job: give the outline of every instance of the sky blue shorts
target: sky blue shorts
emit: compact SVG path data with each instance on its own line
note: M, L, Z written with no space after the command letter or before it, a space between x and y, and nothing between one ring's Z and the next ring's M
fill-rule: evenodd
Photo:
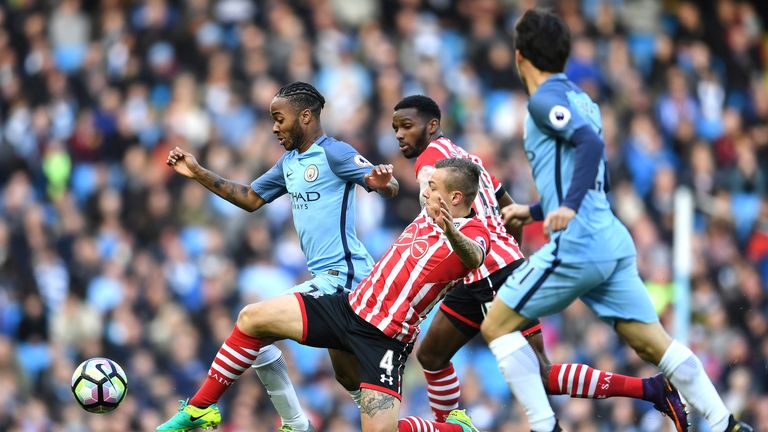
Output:
M497 296L508 306L526 318L533 319L560 312L579 297L598 317L612 326L616 319L652 323L659 320L643 282L638 274L635 255L616 260L593 262L571 263L559 262L545 263L540 260L530 260L515 270L499 290Z
M344 287L347 278L345 273L338 272L338 273L334 275L326 272L316 274L313 278L293 287L293 292L311 294L316 292L319 294L331 294L340 293L345 291Z

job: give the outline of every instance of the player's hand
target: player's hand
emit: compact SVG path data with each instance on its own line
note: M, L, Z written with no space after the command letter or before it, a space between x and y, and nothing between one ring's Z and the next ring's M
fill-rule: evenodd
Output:
M190 153L181 149L180 147L176 147L170 151L166 163L167 165L172 167L177 173L188 178L194 178L197 171L200 167L200 166L195 157Z
M452 228L453 228L453 219L446 202L441 197L437 203L431 203L427 208L428 214L434 221L444 232Z
M501 211L505 225L512 227L521 227L534 221L531 215L529 206L515 203L505 206Z
M370 173L365 175L364 179L367 185L372 189L377 190L385 188L388 186L393 176L393 165L389 164L381 164L373 167Z
M576 213L574 210L568 207L561 206L547 215L544 222L544 229L549 233L560 231L566 229L569 222L575 217Z

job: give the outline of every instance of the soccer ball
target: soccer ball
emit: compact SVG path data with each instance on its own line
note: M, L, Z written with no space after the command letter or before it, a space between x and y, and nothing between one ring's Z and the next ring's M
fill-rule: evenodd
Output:
M114 361L104 358L91 358L81 363L74 371L71 382L71 388L76 400L84 410L94 413L107 413L117 408L124 398L127 392L127 378L122 368Z

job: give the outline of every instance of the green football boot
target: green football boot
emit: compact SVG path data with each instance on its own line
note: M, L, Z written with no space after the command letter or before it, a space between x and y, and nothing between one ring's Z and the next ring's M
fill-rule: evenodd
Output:
M445 422L458 425L462 427L463 432L480 432L473 424L470 417L466 414L467 413L463 410L456 409L451 411L447 417Z
M180 400L180 407L178 412L170 419L156 428L156 432L185 432L194 430L199 428L206 430L217 429L221 421L221 415L216 403L206 408L199 408L188 404L188 400Z

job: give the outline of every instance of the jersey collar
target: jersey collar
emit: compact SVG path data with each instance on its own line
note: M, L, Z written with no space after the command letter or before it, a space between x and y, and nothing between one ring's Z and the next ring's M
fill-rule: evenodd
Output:
M327 139L328 139L328 136L325 134L324 134L319 137L318 138L313 144L314 145L318 145Z
M459 227L476 216L476 212L475 212L474 208L471 208L469 213L465 216L464 217L454 218L454 222L456 227Z
M552 80L554 81L557 80L566 80L568 79L566 74L563 72L559 73L556 73L549 76L544 82Z
M317 140L303 153L297 153L300 159L301 158L310 155L314 152L316 146L318 146L329 137L325 134L324 134L317 138Z
M565 73L561 72L562 73L556 73L549 76L541 83L534 93L534 94L530 95L530 97L533 97L533 95L538 93L545 84L551 81L553 82L556 81L565 81L568 79ZM529 105L530 103L530 98L529 99Z

